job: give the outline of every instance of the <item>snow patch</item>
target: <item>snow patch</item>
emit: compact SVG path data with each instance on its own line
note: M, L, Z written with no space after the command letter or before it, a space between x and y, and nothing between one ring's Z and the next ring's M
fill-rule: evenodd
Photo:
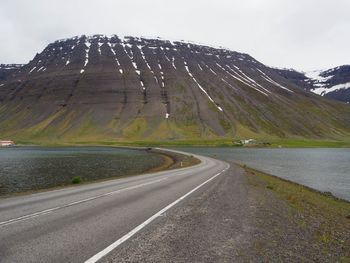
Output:
M238 74L228 65L225 65L236 75L234 75L225 68L219 64L217 62L216 65L222 69L225 72L229 75L236 80L237 80L251 88L257 91L266 96L268 96L269 95L265 92L254 86L248 81L243 78Z
M175 65L175 58L173 55L172 60L172 65L175 70L177 69Z
M142 49L142 46L138 45L137 47L139 48L141 55L147 67L148 67L151 72L152 70L148 62Z
M80 75L81 74L85 72L85 68L89 61L89 54L91 43L87 41L85 41L85 47L86 45L85 52L85 61L83 67L80 71Z
M294 93L293 91L283 86L272 79L259 69L257 69L259 72L263 74L262 77L267 81L275 85L276 86L281 88L289 92Z
M46 67L42 66L36 71L38 72L45 68Z
M140 83L143 90L145 90L146 89L144 84L142 80L140 80Z
M198 82L194 77L190 71L189 69L186 61L184 61L184 65L186 70L188 74L197 85L208 98L217 108L218 109L222 112L224 110L219 106L215 103L215 102L210 96L207 92Z
M335 85L329 88L319 87L321 88L316 88L310 91L312 91L312 92L322 96L326 95L328 93L343 89L349 89L350 87L350 82L347 83Z
M325 71L323 70L316 70L314 71L306 72L304 73L306 77L313 80L318 83L323 83L327 81L333 77L332 75L325 77L321 76L321 74Z
M110 48L110 49L113 54L118 67L120 68L121 66L121 65L117 57L116 53L113 48L111 43L109 42L107 42L107 44ZM119 71L122 75L123 74L123 70L122 69L119 69Z
M104 43L98 42L98 50L100 57L101 55L101 47L103 44Z
M222 81L230 87L235 90L237 89L230 84L230 83L225 80L226 79L221 78Z
M217 76L217 73L208 66L207 66L212 73Z
M132 47L132 45L127 43L125 45L125 39L121 44L123 47L124 51L130 59L133 66L137 75L140 77L141 75L141 71L138 69L137 64L134 60L134 55L131 49ZM142 90L146 90L146 88L142 80L140 78L140 82L142 89ZM131 55L129 55L125 48L127 45L130 49L130 51Z
M164 55L166 59L166 60L170 62L170 60L166 54L164 54Z
M234 65L233 65L246 80L248 80L249 83L250 81L253 85L258 87L262 89L266 92L270 93L271 92L258 83L253 79L248 76L238 67Z

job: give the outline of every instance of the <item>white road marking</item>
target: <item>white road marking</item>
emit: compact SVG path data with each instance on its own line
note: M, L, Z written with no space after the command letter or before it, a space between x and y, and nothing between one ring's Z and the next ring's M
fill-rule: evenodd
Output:
M160 182L161 181L168 179L167 177L159 179L149 182L129 187L106 193L95 196L77 201L60 206L59 206L41 211L27 215L16 218L11 219L6 221L0 222L0 228L8 225L22 221L51 213L60 209L61 209L73 206L79 204L94 200L100 198L113 195L116 194L126 191L142 187L148 185Z
M229 164L226 168L219 173L216 174L187 193L176 200L152 216L142 223L136 227L119 239L98 253L87 260L86 259L85 263L94 263L96 262L105 256L124 242L126 241L146 226L158 217L162 216L165 212L177 204L191 194L200 188L204 185L211 181L224 172L229 169L230 165Z

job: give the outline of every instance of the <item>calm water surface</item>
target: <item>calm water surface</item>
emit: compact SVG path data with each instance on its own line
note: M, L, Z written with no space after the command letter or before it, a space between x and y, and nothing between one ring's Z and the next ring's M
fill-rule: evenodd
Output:
M238 161L251 167L283 178L323 191L328 191L339 197L350 200L350 149L267 149L213 148L184 148L180 150L220 158L225 160Z
M0 195L16 192L20 192L40 189L69 184L74 176L79 176L85 181L115 177L124 175L137 174L158 166L163 162L162 158L158 155L144 151L106 147L59 147L55 148L35 147L16 147L12 148L0 148Z

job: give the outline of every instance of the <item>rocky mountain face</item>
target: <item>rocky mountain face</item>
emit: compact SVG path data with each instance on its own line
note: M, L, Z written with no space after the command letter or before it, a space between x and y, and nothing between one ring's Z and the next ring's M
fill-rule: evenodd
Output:
M215 48L182 41L176 42L157 39L95 35L76 37L57 41L49 45L30 62L2 80L0 90L0 135L13 139L64 141L151 140L162 140L236 138L270 138L274 137L331 138L350 135L350 106L322 98L300 88L297 82L275 70L267 67L248 55L220 48ZM296 73L294 79L301 77Z
M312 72L303 73L292 70L282 69L277 69L277 72L282 76L288 79L295 84L304 89L325 97L345 102L350 102L350 65L345 65L334 68L326 70L310 71Z
M13 76L11 75L19 71L22 66L25 66L22 64L0 64L0 85L9 77Z

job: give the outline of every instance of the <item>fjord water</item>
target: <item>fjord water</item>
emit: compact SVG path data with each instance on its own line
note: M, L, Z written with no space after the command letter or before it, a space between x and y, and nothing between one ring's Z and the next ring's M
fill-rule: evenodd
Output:
M161 165L163 161L161 156L142 150L136 150L106 147L15 147L11 148L0 148L0 196L11 193L35 190L64 185L71 184L72 177L80 176L83 181L87 181L140 173Z
M180 150L230 161L235 161L246 164L248 166L267 173L305 185L318 190L331 192L336 196L350 201L350 149L331 149L327 148L303 149L278 149L234 148L184 148Z

